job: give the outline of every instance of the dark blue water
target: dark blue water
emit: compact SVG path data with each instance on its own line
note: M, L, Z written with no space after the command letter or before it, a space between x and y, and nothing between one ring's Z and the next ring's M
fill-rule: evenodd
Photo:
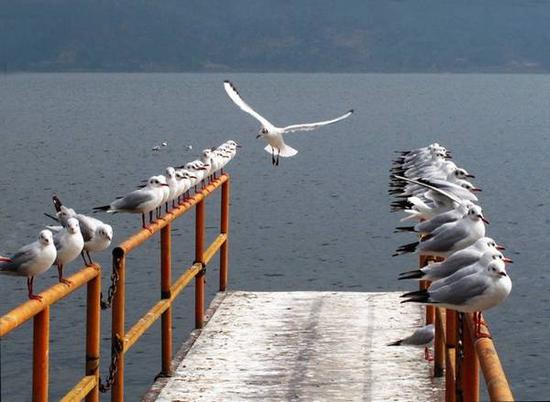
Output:
M133 189L143 179L196 157L200 150L233 138L245 146L229 168L233 178L230 265L230 288L264 290L337 290L372 291L401 289L406 285L395 280L399 272L416 266L415 256L390 258L394 248L412 237L391 233L400 216L389 213L388 172L394 150L416 147L436 141L450 148L457 163L476 175L484 210L490 220L489 235L506 245L515 263L509 270L514 287L507 301L487 314L499 353L517 399L549 399L550 381L546 370L550 308L548 262L549 254L550 210L548 181L550 140L550 75L369 75L241 74L25 74L0 76L0 188L3 194L0 211L0 254L10 254L20 246L35 239L40 229L50 221L41 213L52 210L50 197L55 191L69 205L85 213ZM51 359L51 396L54 401L76 383L84 370L85 291L81 290L52 308ZM235 81L246 100L276 124L308 122L337 116L353 106L357 112L344 122L313 132L287 135L287 142L301 152L296 157L282 160L278 168L273 167L261 141L254 140L259 125L229 101L221 84L226 77ZM31 325L27 324L1 340L2 401L18 401L30 399ZM128 258L127 327L159 298L158 241L154 241ZM127 354L126 384L127 400L136 400L148 387L160 368L158 324ZM193 213L174 226L175 275L193 261ZM193 324L193 288L182 294L174 311L176 342L185 339ZM0 315L26 299L24 278L0 277ZM137 229L140 217L120 214L104 217L115 227L115 244ZM110 312L103 315L102 377L106 375L108 361ZM220 197L216 196L208 203L209 240L215 236ZM36 280L37 291L57 282L53 269ZM209 268L208 291L212 297L217 287L217 267ZM110 273L110 255L107 251L97 258L105 268L103 289ZM152 146L166 140L169 146L161 152L151 153ZM75 271L80 264L72 263L67 272ZM193 151L186 151L186 144L193 144Z

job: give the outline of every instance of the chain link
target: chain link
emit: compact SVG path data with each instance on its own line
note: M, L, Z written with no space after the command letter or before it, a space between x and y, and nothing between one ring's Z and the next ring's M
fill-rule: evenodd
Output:
M112 343L111 358L111 362L109 368L109 373L104 384L100 377L99 382L99 389L101 393L105 393L109 391L114 383L116 374L118 371L117 363L120 355L123 349L123 345L122 341L117 333Z
M100 304L102 310L109 309L112 305L113 298L117 291L117 287L119 279L119 270L120 258L117 258L114 263L112 272L110 277L111 283L108 290L107 295L107 300L104 301L103 292L100 293L101 300Z

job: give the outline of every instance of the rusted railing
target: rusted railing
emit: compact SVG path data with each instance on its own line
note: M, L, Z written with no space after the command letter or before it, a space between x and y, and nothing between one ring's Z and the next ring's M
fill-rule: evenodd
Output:
M36 402L48 401L49 373L50 306L66 297L85 284L87 284L86 325L86 346L85 375L66 395L62 401L79 401L85 398L90 402L99 400L99 363L100 341L100 309L101 269L99 265L95 264L82 269L67 279L72 282L70 287L64 284L57 284L40 293L42 300L29 300L0 317L0 337L4 336L31 319L33 319L33 363L32 400Z
M124 377L125 355L136 342L152 325L155 321L161 318L162 362L161 375L171 374L172 348L172 304L177 295L195 278L195 328L202 328L204 322L205 296L205 267L220 249L220 290L226 290L228 274L228 237L229 215L229 175L223 174L154 223L147 229L143 229L125 241L113 250L113 269L118 272L117 290L113 298L112 311L112 360L114 364L110 371L113 377L111 400L118 402L124 400ZM161 250L161 299L140 319L127 331L125 325L125 291L126 257L134 249L149 239L160 230ZM195 234L195 261L179 278L172 282L171 273L171 223L194 207L196 208ZM220 233L212 243L205 249L205 199L220 186L222 190L221 201L221 218Z
M483 332L486 336L476 336L473 314L461 314L453 310L430 306L426 307L426 322L435 324L434 355L434 376L439 377L445 375L445 402L478 402L480 398L480 367L486 384L490 400L502 402L507 401L515 401L486 323ZM420 267L424 266L432 257L420 257ZM428 286L427 282L420 286Z

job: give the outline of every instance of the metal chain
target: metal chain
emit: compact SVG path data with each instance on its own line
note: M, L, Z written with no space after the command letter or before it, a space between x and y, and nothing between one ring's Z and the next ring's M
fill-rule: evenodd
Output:
M117 287L119 279L119 268L120 258L117 258L114 263L112 272L110 277L111 283L108 290L107 295L107 299L105 302L103 295L102 291L100 297L101 299L101 309L104 310L110 308L112 305L113 298L117 291Z
M458 337L457 341L456 364L455 389L456 391L456 402L463 402L463 392L461 384L461 369L462 363L464 356L464 345L463 341L464 329L464 313L457 312L458 316Z
M103 383L100 376L99 383L99 389L101 393L105 393L109 391L114 383L116 374L118 370L117 364L120 354L123 350L123 346L122 341L117 333L112 342L111 357L111 362L109 368L109 373L105 382Z

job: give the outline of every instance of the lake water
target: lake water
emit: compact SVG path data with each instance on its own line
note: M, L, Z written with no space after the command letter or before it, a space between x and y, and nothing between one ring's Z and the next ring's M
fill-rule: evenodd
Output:
M18 74L0 76L0 186L3 194L0 212L0 254L9 254L36 237L40 229L51 222L41 213L52 212L51 196L55 191L66 204L86 213L133 189L143 179L195 158L201 150L233 138L244 146L228 169L233 178L231 220L230 287L234 289L370 291L412 289L415 285L396 281L397 273L416 267L416 256L390 257L395 247L411 240L410 235L391 233L400 216L389 212L388 173L395 150L422 146L437 141L451 149L456 162L477 176L475 183L483 189L479 199L490 222L487 233L508 247L506 253L516 262L508 269L514 285L508 301L487 313L499 354L517 399L549 399L550 391L546 352L550 347L548 325L550 314L549 278L550 186L545 178L550 168L550 76L545 75L253 74ZM51 397L53 401L72 387L83 373L84 349L85 290L81 290L52 308L51 359ZM287 142L301 152L294 158L282 159L279 167L273 167L261 141L254 140L259 125L230 102L221 84L227 78L234 80L246 100L277 125L333 118L353 107L357 112L344 122L312 132L288 135ZM32 325L27 324L1 340L1 401L30 400ZM132 323L159 298L158 243L154 242L128 258L127 325ZM126 400L136 400L148 387L160 367L159 323L126 356ZM193 213L174 226L174 245L176 273L193 261ZM0 315L26 300L25 279L0 276ZM176 348L193 326L193 288L182 294L174 311ZM115 244L139 228L139 216L120 214L103 217L115 227ZM102 377L108 372L110 311L103 315ZM208 201L209 240L215 235L219 196ZM57 282L54 268L34 282L38 291ZM211 298L217 288L217 269L213 263L207 286ZM105 267L103 289L110 273L110 253L106 252L96 258ZM169 146L160 152L151 152L151 146L167 140ZM65 271L72 273L80 264L72 263Z

